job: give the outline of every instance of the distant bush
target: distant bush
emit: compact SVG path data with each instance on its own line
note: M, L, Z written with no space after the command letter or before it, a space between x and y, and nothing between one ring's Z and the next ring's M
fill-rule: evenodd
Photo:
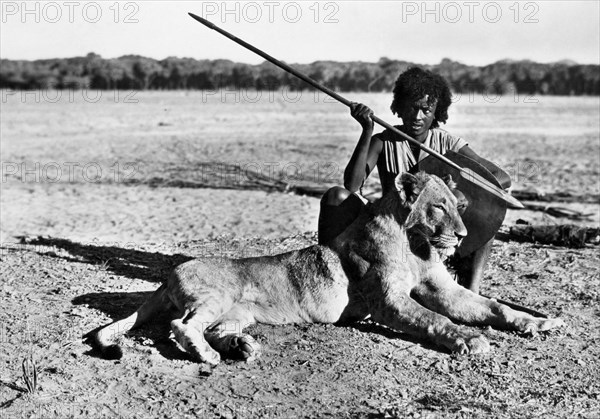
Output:
M269 90L285 87L295 90L309 89L307 85L267 62L257 65L237 63L227 60L204 60L170 57L160 61L136 55L123 56L116 59L104 59L93 52L84 57L27 61L0 59L0 88L21 89L55 88L60 89L149 89L154 90L240 88L254 88L262 90ZM465 65L445 58L439 64L422 66L446 77L456 93L489 92L496 94L519 93L546 95L600 95L600 65L581 65L568 61L544 64L527 61L514 61L504 60L482 67ZM317 81L337 91L391 92L395 80L400 72L417 64L382 58L377 63L321 61L294 66Z

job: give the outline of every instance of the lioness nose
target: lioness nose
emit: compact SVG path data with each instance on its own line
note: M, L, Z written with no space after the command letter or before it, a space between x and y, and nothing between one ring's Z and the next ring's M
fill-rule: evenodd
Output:
M456 237L460 240L466 237L467 233L466 229L464 229L460 231L455 231L455 233Z

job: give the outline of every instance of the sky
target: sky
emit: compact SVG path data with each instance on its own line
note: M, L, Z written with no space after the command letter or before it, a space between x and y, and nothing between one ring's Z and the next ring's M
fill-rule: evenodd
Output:
M80 56L93 52L107 58L133 54L162 59L171 56L211 59L223 58L252 64L261 63L262 59L190 18L186 12L193 12L276 57L289 63L307 63L322 60L375 62L384 57L422 64L435 64L446 58L472 65L485 65L504 59L528 59L540 62L553 62L566 59L585 64L600 64L600 2L596 0L583 1L360 1L154 1L1 1L0 58L28 60Z

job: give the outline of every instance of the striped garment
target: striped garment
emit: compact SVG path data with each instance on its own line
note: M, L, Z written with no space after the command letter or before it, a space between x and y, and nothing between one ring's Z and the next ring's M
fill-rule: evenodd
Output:
M384 166L387 172L394 174L398 174L410 171L415 165L430 154L420 150L418 161L415 157L410 147L409 142L398 138L394 133L387 130L377 135L384 143L383 152ZM444 155L448 150L458 152L459 149L468 144L465 140L459 137L455 137L440 128L429 129L428 135L424 143L424 145ZM395 127L401 129L401 126Z
M420 150L419 152L418 161L415 157L408 142L400 138L388 129L380 133L375 136L383 142L383 151L379 157L377 165L383 194L396 189L395 182L396 177L402 173L411 171L417 164L430 154ZM449 150L456 152L468 144L465 140L459 137L454 137L444 130L437 128L429 130L427 138L423 144L443 155ZM401 126L395 127L401 129Z

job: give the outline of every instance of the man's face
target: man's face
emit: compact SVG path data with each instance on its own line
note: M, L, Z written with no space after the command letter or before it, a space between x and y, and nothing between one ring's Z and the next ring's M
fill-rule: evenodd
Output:
M435 112L437 105L436 101L430 104L428 103L429 95L426 95L420 99L414 102L405 102L401 109L399 116L402 118L405 131L410 135L414 137L422 137L426 134L434 120L435 116Z

